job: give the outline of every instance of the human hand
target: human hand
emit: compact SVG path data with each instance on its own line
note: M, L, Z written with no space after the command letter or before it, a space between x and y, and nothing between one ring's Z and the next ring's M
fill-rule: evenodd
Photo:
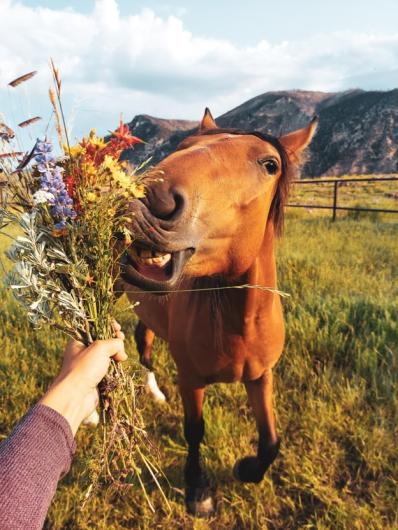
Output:
M66 418L70 425L74 435L82 421L94 411L98 402L98 393L97 386L106 374L112 357L116 361L123 361L127 359L123 344L124 337L119 324L115 323L114 328L116 338L96 341L88 347L77 341L70 341L65 350L63 363L60 373L40 402L54 409Z

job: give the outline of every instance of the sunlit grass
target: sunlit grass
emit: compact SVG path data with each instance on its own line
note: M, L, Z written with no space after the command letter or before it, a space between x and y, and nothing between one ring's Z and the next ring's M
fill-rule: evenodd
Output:
M185 528L210 529L390 529L397 528L398 460L396 445L398 433L397 383L398 319L398 224L391 218L384 222L365 217L355 220L342 216L336 223L299 211L288 213L285 236L278 245L279 288L290 293L292 298L284 301L287 323L287 342L283 357L276 369L275 400L278 426L282 439L281 454L260 486L241 485L232 478L231 470L236 459L253 451L256 437L254 421L241 385L214 385L208 388L205 411L206 436L203 448L204 463L218 489L219 509L217 516L209 521L195 521L184 511L182 472L186 446L182 434L182 410L176 388L176 371L164 344L156 340L154 357L160 385L169 398L165 405L157 407L143 398L144 418L152 437L160 449L160 462L170 482L171 513L167 511L158 491L149 492L157 514L152 514L139 489L117 495L104 489L91 500L84 511L80 511L82 493L87 485L86 464L97 449L97 431L83 427L78 436L78 450L71 473L62 482L49 514L47 528L60 529ZM34 332L7 293L2 292L3 302L0 311L0 431L5 436L21 415L44 391L49 380L56 373L64 340L45 329ZM121 310L120 319L127 336L132 369L137 367L135 350L131 340L135 319Z
M354 207L378 209L398 210L398 181L373 181L371 182L359 181L357 182L343 182L338 185L337 205L341 207ZM310 208L314 205L329 206L333 205L334 184L326 181L329 180L324 178L325 182L320 184L303 184L297 183L292 186L292 190L289 202L291 204L301 204L308 205L307 212L312 216L332 218L332 210ZM337 213L338 217L365 218L381 219L385 221L393 220L398 218L398 214L392 214L361 212L347 212L342 210ZM379 175L354 175L340 178L377 178ZM392 177L398 175L387 175ZM291 208L291 210L298 210Z

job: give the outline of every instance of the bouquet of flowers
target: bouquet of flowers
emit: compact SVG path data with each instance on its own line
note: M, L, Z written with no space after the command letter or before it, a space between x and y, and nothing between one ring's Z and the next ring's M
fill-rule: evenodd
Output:
M131 201L144 196L144 173L119 160L122 152L143 141L131 135L128 126L122 122L108 140L98 137L94 131L74 146L70 145L61 102L61 82L57 68L51 62L55 90L49 89L57 133L63 155L56 156L53 143L49 138L38 139L28 155L11 149L15 134L8 125L0 124L0 171L7 188L7 202L0 211L2 229L11 222L18 226L18 234L7 254L14 266L6 281L18 302L24 307L31 322L36 325L49 325L88 345L94 340L113 337L112 318L117 298L113 288L118 276L118 264L123 245L130 245L133 236L127 227L129 223L128 206ZM142 419L135 405L135 390L132 378L125 375L121 367L112 362L111 369L100 389L104 446L101 461L94 483L104 474L119 486L129 484L135 479L142 485L141 468L143 464L157 484L158 471L151 461L149 454L151 447L147 439ZM11 82L14 87L33 76L33 72Z

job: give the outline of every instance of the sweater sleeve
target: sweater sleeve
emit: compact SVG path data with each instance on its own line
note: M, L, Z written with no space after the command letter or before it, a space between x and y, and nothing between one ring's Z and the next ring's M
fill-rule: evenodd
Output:
M66 419L53 409L44 405L35 404L16 426L10 436L0 444L0 529L5 530L34 530L42 528L51 501L61 476L69 471L73 455L76 447L71 429Z

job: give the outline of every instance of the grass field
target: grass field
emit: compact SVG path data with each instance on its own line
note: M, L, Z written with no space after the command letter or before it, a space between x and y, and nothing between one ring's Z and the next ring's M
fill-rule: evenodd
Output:
M182 476L185 448L182 432L182 410L175 386L176 374L164 344L156 341L154 357L160 385L168 396L168 403L160 407L142 399L143 412L150 434L160 450L159 461L170 482L166 490L171 503L171 511L167 510L156 489L150 492L157 513L150 511L139 488L118 494L103 487L82 511L82 495L89 482L85 468L98 447L98 431L83 426L78 435L78 450L71 473L62 481L50 511L46 529L120 529L124 528L197 529L391 529L398 528L398 401L397 396L398 354L398 225L394 217L374 219L365 215L355 219L342 215L336 223L303 211L289 211L285 236L278 246L280 288L290 293L292 298L284 302L287 322L287 345L275 373L277 423L282 439L281 454L260 486L238 484L232 477L231 469L236 459L254 450L256 428L241 385L214 385L208 389L205 412L207 430L203 452L204 462L218 491L218 514L208 521L195 520L184 513ZM4 437L25 411L43 392L57 369L64 339L46 329L34 331L5 291L0 312L0 431ZM137 357L131 339L135 319L121 309L119 318L128 337L128 348L132 361Z

